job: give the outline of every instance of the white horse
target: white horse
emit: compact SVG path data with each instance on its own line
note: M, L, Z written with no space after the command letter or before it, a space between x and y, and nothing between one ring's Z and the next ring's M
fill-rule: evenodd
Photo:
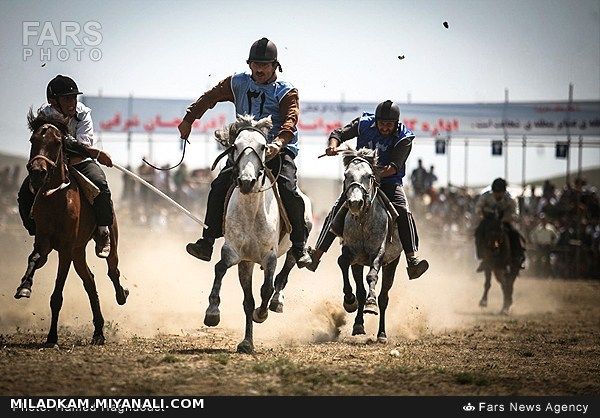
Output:
M204 322L208 326L215 326L220 322L219 296L222 279L229 268L234 265L238 265L239 278L244 294L243 306L246 318L245 338L237 347L238 352L253 353L253 320L260 324L267 319L269 309L282 313L283 301L282 291L285 286L290 271L295 263L293 256L288 253L283 268L274 281L277 259L291 248L289 233L280 241L280 231L283 225L271 178L267 174L268 169L265 165L265 154L268 133L272 127L271 116L255 121L251 115L238 116L237 120L225 128L215 133L217 140L229 148L221 155L228 155L232 164L232 174L236 187L233 191L226 209L224 232L225 241L221 251L221 259L215 266L215 277ZM255 263L260 265L264 272L264 282L261 288L261 304L256 310L252 290L252 274ZM305 203L305 220L309 232L312 226L312 210L310 200L299 191Z

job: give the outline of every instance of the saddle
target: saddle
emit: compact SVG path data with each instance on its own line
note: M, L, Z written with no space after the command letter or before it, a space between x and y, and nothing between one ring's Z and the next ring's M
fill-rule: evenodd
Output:
M76 181L83 195L88 201L92 206L95 198L100 194L99 188L95 185L84 175L75 168L69 165L68 170L70 174Z
M271 172L265 169L266 174L273 185L272 189L275 195L276 200L278 205L280 218L281 220L281 225L279 233L279 244L283 240L284 236L291 233L291 224L288 217L287 212L283 204L280 194L278 190L278 185L275 181L275 179ZM225 203L225 207L222 224L223 230L225 229L226 221L226 209L234 189L236 185L232 184L229 189L226 196Z
M337 213L332 221L330 229L337 237L342 238L345 220L348 211L346 202ZM386 195L377 187L377 198L381 199L386 211L388 218L389 225L393 225L398 217L399 215L397 211ZM393 228L388 228L387 242L392 242L393 232Z

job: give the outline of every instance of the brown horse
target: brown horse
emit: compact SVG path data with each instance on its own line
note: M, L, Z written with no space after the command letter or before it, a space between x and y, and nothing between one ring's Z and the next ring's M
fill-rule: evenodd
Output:
M32 135L30 139L31 144L30 159L27 165L30 187L36 195L32 210L33 218L36 225L34 248L28 259L28 265L14 298L30 297L34 272L44 265L50 252L55 249L60 257L54 291L50 299L52 318L46 344L53 345L58 343L57 327L59 314L63 300L63 289L71 263L82 280L89 299L93 315L94 332L91 344L103 344L105 340L103 333L104 321L101 311L93 274L86 263L86 247L96 229L95 217L91 205L81 193L76 181L70 177L66 162L64 138L69 131L64 121L48 118L40 114L35 117L31 110L28 115L28 122ZM109 276L115 288L117 304L121 305L125 304L129 291L121 286L119 279L117 244L118 231L116 217L110 229L111 249L107 260Z

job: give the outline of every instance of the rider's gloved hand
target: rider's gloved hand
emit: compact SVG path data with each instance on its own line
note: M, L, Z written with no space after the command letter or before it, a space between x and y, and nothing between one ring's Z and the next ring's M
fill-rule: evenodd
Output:
M281 150L283 146L281 140L277 138L271 143L267 144L266 153L266 159L269 160L276 156Z
M325 151L326 155L330 156L334 156L338 154L338 150L337 148L339 144L337 140L333 138L330 138L328 146Z
M184 139L188 139L189 136L191 132L192 126L190 123L185 120L182 120L180 124L178 125L178 129L180 133L180 138Z

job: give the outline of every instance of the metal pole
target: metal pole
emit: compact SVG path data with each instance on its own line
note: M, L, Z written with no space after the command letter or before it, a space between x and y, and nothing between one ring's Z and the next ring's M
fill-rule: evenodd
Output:
M132 142L131 133L131 128L128 123L127 132L127 156L128 166L132 167L131 166L132 162L131 153L131 140ZM133 95L134 94L130 93L128 100L127 121L131 118L132 112L133 99Z
M522 140L522 179L521 183L524 192L526 185L526 135L523 135Z
M567 124L566 128L567 132L567 149L566 160L567 158L566 165L566 175L565 180L567 186L570 182L570 153L571 135L570 128L571 116L570 118L573 99L573 85L571 82L569 85L569 99L567 111Z
M578 146L578 177L581 178L582 174L582 154L583 140L583 136L581 135L579 135Z
M149 161L154 161L153 152L153 137L151 132L149 132L148 135L148 143L149 151L148 149L149 155Z
M446 145L447 165L447 182L449 188L451 185L451 159L450 142L451 138L450 134L448 134L446 140Z
M504 144L505 167L504 174L505 179L508 184L508 133L506 124L508 123L506 118L509 99L509 92L508 88L505 88L505 102L503 112L503 120Z
M468 186L468 152L469 142L468 138L465 138L464 147L464 187L467 188Z

